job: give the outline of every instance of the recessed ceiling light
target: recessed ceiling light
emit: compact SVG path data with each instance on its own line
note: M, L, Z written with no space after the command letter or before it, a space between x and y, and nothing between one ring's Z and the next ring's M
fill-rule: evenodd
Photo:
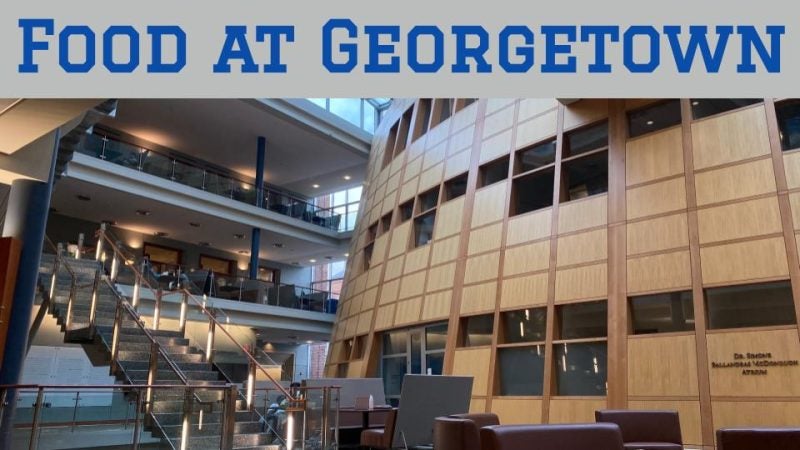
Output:
M650 126L654 124L654 121L652 120L648 120L646 123L646 125Z
M313 344L313 341L312 340L308 340L307 339L306 344Z
M154 233L154 236L160 237L164 237L168 236L168 233L160 231L158 231Z
M325 256L325 259L330 260L334 259L333 258L332 256Z
M272 244L274 248L283 248L286 246L282 243L277 242Z
M137 215L142 216L149 216L151 215L151 211L142 209L137 209L136 212Z
M320 187L320 185L318 184L312 184L312 187L316 189Z
M346 175L342 177L344 178L343 179L348 181L351 180L352 177L350 175Z
M235 234L234 233L233 237L240 240L245 238L245 235L243 234L237 234L239 233Z
M345 257L349 257L351 255L348 253L344 253L344 255Z
M189 222L189 225L194 228L198 228L200 227L200 223L194 222Z
M700 102L698 101L694 101L693 100L692 105L695 106L699 105Z
M313 259L309 259L309 262L314 263L318 262L316 261L318 260L311 258Z
M78 194L77 196L76 194L77 199L83 201L87 201L87 202L91 200L91 197L82 194Z

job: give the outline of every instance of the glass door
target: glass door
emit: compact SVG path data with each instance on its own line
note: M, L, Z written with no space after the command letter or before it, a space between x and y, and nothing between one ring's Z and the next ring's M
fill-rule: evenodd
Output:
M383 341L381 363L381 375L383 379L386 398L389 403L398 406L404 374L418 374L441 375L443 366L445 344L446 340L447 324L437 324L431 326L402 330L388 331L383 334Z

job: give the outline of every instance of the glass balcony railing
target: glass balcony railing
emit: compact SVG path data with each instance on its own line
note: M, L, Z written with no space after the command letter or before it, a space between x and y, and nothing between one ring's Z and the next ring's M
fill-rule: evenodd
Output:
M348 210L339 211L335 208L321 208L309 202L279 191L264 187L262 196L259 200L259 191L254 184L234 178L228 174L224 174L191 162L95 134L85 134L78 148L78 152L135 170L240 202L252 205L328 229L340 232L352 230L355 226L355 214L350 214Z

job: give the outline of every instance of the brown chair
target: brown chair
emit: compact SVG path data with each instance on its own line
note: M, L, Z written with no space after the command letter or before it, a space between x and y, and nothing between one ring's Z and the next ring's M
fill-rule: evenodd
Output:
M474 413L472 414L458 414L445 417L439 417L435 419L433 433L433 447L437 450L481 450L479 429L485 426L499 425L499 420L496 414L490 413Z
M717 450L800 450L800 428L723 428L716 431Z
M481 443L481 450L624 450L621 432L617 425L608 423L595 423L593 424L533 425L505 425L484 427L480 429Z
M636 450L683 450L681 431L678 413L674 411L622 410L603 410L595 412L596 422L611 423L618 425L621 431L625 449Z
M387 450L392 448L392 442L395 428L397 412L397 408L392 408L386 415L386 419L384 424L384 428L376 428L363 430L360 436L360 446L373 449L383 449Z

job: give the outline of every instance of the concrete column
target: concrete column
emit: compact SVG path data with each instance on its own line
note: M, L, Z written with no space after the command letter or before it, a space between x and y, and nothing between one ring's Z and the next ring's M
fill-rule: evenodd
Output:
M260 135L257 140L256 177L255 181L257 197L256 198L256 207L264 207L264 172L265 156L266 138ZM260 240L261 230L258 228L253 228L251 235L251 247L249 273L249 278L253 279L257 278L259 261L260 245Z

